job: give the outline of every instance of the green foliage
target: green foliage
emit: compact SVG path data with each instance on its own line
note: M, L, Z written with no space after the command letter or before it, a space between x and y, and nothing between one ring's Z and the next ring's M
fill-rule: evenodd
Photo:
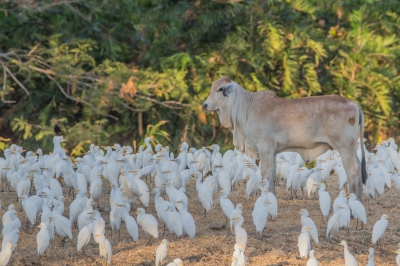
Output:
M400 2L396 0L379 1L371 0L318 1L314 0L196 1L102 0L72 1L41 0L23 2L7 1L0 4L0 74L0 80L3 87L0 106L2 135L29 149L44 148L46 152L52 149L52 135L63 135L69 140L65 147L74 155L81 155L92 142L103 146L114 142L123 144L142 143L145 136L155 136L155 141L175 147L184 139L194 146L204 146L216 141L225 149L232 148L230 132L220 127L216 114L207 115L200 109L213 81L223 75L228 75L248 90L275 90L279 96L293 98L336 93L358 102L366 113L366 133L375 141L391 136L399 136L400 96L399 58L400 54ZM5 147L9 144L0 140L0 150Z

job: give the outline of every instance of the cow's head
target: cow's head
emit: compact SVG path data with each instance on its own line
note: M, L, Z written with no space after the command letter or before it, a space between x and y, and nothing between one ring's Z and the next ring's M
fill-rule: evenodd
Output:
M233 128L232 120L230 112L233 108L236 102L236 95L234 92L237 88L238 84L230 79L230 78L226 76L220 78L213 83L211 87L211 92L207 99L202 106L204 110L209 112L214 111L218 114L221 123L224 127L229 128Z
M213 83L211 87L211 91L210 94L207 99L203 104L202 106L204 110L209 112L213 111L217 111L225 104L226 104L230 93L233 91L234 87L234 83L229 77L225 76L220 78Z

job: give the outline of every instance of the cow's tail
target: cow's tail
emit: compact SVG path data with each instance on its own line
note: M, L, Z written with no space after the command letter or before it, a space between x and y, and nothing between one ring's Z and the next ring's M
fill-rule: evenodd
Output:
M360 132L360 136L361 154L362 155L361 162L361 169L362 181L365 186L368 177L366 169L366 164L364 146L364 114L360 106L358 106L359 110L359 118Z

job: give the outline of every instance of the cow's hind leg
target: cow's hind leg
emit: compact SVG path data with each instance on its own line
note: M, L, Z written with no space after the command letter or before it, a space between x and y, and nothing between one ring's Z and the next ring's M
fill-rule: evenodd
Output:
M276 195L275 187L276 175L276 157L273 150L269 149L260 149L259 147L259 151L261 162L261 169L262 177L263 179L267 179L269 182L269 191Z
M341 156L343 165L346 172L347 177L349 186L350 188L350 192L355 194L356 195L358 200L362 202L363 188L361 178L361 171L360 162L358 158L353 145L350 145L350 147L342 148L344 149L339 150L339 152Z

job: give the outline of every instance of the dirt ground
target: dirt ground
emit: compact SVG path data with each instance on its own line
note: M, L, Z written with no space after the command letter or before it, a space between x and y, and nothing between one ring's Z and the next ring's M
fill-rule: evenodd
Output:
M302 196L301 191L297 192L299 199L290 199L290 193L286 194L281 181L281 186L277 187L277 194L279 210L277 219L273 221L268 220L266 229L263 234L256 234L251 214L255 200L245 198L245 184L241 184L229 197L234 204L242 203L245 222L243 226L248 231L248 245L246 251L249 265L306 265L307 259L300 259L297 244L297 239L301 230L299 210L305 207L309 212L311 217L317 225L320 243L316 244L311 240L312 249L316 250L316 256L320 265L344 265L343 247L338 245L337 235L331 244L325 237L327 224L322 221L318 200L309 200ZM187 191L189 195L189 211L193 216L196 223L196 236L193 240L185 236L179 239L166 232L162 237L162 222L159 222L159 238L147 245L147 238L139 228L139 241L134 243L127 232L124 223L121 227L121 237L115 236L111 237L109 227L109 212L101 212L102 216L106 221L107 229L106 236L111 243L113 255L112 260L112 265L155 265L155 251L163 238L168 239L169 243L167 262L171 262L175 258L180 257L186 265L230 265L235 238L228 229L217 231L208 229L208 225L213 222L225 222L225 218L219 205L219 196L214 195L214 209L204 217L204 211L197 197L194 179L187 186ZM395 265L396 254L390 251L396 249L400 240L398 220L400 212L397 206L399 193L394 186L377 200L371 200L367 206L367 224L363 230L355 230L356 221L352 219L350 231L342 230L339 234L339 239L347 241L350 251L358 261L359 265L366 265L368 258L368 249L372 247L371 240L372 229L375 222L385 213L389 215L389 225L382 242L382 250L375 250L375 265ZM61 238L57 236L51 246L47 249L45 257L39 258L36 251L36 235L38 230L26 232L26 221L24 213L20 211L20 206L16 201L15 192L1 192L2 207L1 216L7 210L7 206L12 203L16 206L18 216L23 224L17 247L11 258L10 265L106 265L105 261L100 259L98 246L93 239L85 249L87 256L76 251L77 235L77 229L73 229L73 240L67 242L65 247L60 247ZM327 190L330 194L333 202L338 194L338 184L336 176L331 176L327 184ZM104 190L99 203L109 207L109 196ZM153 198L149 207L146 211L157 217ZM68 217L70 200L66 200L64 216ZM132 207L131 216L139 205L137 201ZM66 188L63 193L68 197Z

